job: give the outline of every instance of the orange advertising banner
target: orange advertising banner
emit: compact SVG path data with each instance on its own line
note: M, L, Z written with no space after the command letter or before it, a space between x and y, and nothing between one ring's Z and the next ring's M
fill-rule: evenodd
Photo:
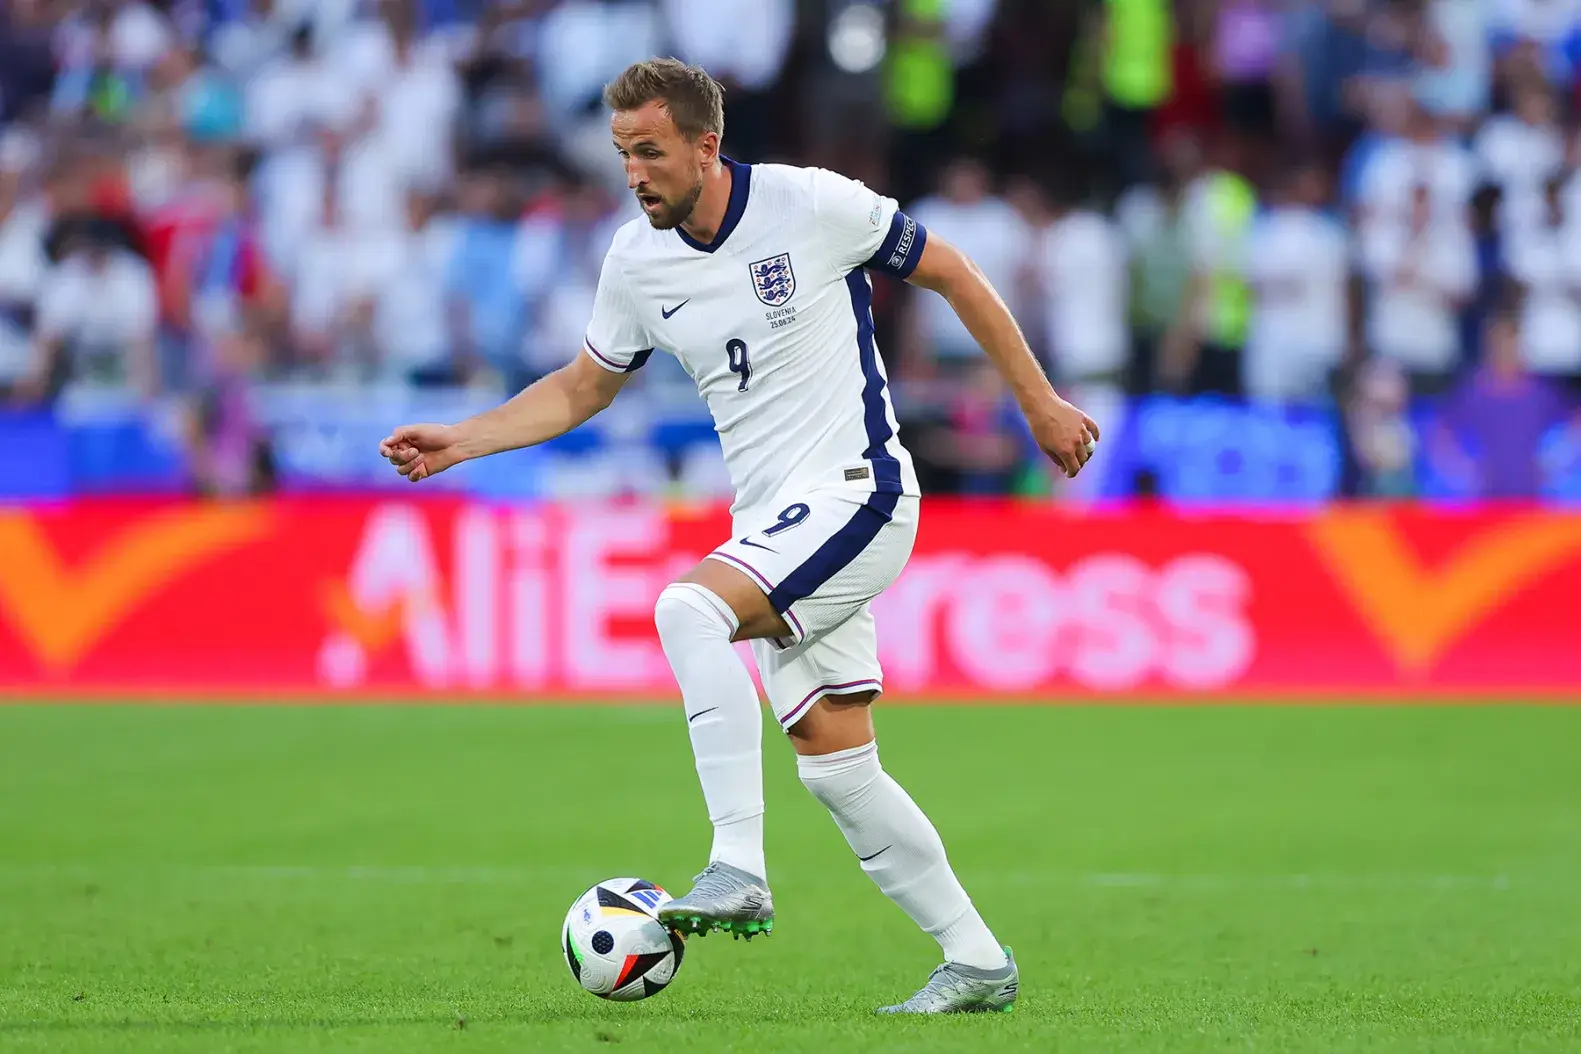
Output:
M286 499L238 504L96 501L0 511L0 682L6 698L452 698L669 698L675 690L651 623L657 592L729 535L726 510L644 504L499 506L459 500ZM1528 698L1581 701L1581 515L1533 509L1454 511L1367 505L1288 515L1197 515L1154 510L1073 512L1043 505L929 500L913 559L900 580L875 603L889 697L1045 700L1100 697L1181 699Z

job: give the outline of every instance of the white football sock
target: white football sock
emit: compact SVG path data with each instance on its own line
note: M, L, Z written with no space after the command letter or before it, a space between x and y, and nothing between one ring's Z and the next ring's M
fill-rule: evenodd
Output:
M698 775L715 833L709 862L721 861L767 880L763 843L762 712L756 687L729 640L739 626L732 609L712 591L692 583L673 583L662 591L655 608L655 620L662 646L681 689Z
M868 875L890 899L896 902L919 926L939 941L946 961L987 969L1002 967L1008 962L1002 948L986 925L950 867L942 841L930 821L909 796L881 767L875 741L863 746L820 756L798 756L798 772L803 783L829 810Z

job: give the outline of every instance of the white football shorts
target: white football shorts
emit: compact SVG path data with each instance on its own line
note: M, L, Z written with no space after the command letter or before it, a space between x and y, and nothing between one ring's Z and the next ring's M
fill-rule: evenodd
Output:
M872 493L850 488L830 487L811 491L762 516L738 517L735 536L709 555L743 572L765 592L774 608L792 629L792 638L751 641L758 668L776 718L787 730L822 696L883 690L875 624L869 602L895 581L911 555L918 526L919 500L916 496Z

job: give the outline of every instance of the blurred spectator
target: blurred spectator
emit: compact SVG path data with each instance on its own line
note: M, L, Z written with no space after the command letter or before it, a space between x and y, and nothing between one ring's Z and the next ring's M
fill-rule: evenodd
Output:
M40 287L32 369L18 387L24 401L36 401L55 394L67 385L112 389L146 397L159 390L154 345L157 314L157 296L153 274L144 260L120 246L115 229L105 221L84 224L64 243L62 260L47 272Z
M1240 396L1244 384L1242 355L1251 313L1251 293L1246 281L1244 243L1258 210L1257 188L1243 173L1246 165L1242 139L1221 133L1217 143L1219 162L1200 173L1185 192L1184 212L1192 270L1181 305L1159 355L1158 380L1163 385L1178 391Z
M52 106L59 114L72 115L89 112L105 120L118 122L126 118L145 87L144 78L176 42L168 21L151 5L134 0L89 0L62 21L57 31L56 44L59 71Z
M267 360L266 342L242 329L220 334L212 343L206 374L187 403L184 423L194 492L207 497L231 497L257 495L275 489L275 467L270 441L252 412L250 385Z
M33 367L31 337L37 300L49 263L44 247L49 218L44 200L27 185L35 163L35 147L29 138L14 130L0 140L0 399L29 377Z
M1520 319L1520 351L1526 368L1539 374L1581 378L1581 217L1568 216L1560 178L1548 179L1540 193L1541 211L1536 217L1512 231L1508 239L1507 262L1510 275L1518 285L1522 307Z
M1149 139L1150 122L1155 111L1167 101L1173 86L1173 47L1176 33L1169 0L1105 0L1099 33L1101 42L1101 74L1105 99L1104 124L1109 156L1120 192L1150 177Z
M928 488L950 493L969 494L1001 494L1014 488L1027 457L1030 441L1020 412L993 365L984 358L963 364L957 382L949 386L946 395L927 418L908 429L908 441L919 463L919 473Z
M447 270L456 250L457 227L454 218L438 212L436 198L417 190L407 191L407 221L401 233L378 245L382 255L381 279L375 287L376 303L373 320L373 337L383 365L382 372L421 386L453 384L465 379L459 363L453 358L445 292Z
M461 98L461 85L451 60L438 39L420 39L417 0L381 0L382 23L363 30L368 50L379 57L369 60L373 70L368 90L377 113L369 133L380 145L383 165L387 166L392 185L437 189L451 178L454 134ZM392 230L399 226L398 211L387 226Z
M896 0L886 43L882 51L885 112L890 128L890 169L896 179L896 192L907 198L934 184L952 146L948 121L957 97L954 72L946 39L945 6L931 0Z
M503 379L512 391L524 385L528 373L521 353L530 322L513 269L520 211L507 169L482 161L461 174L459 192L460 215L454 251L447 268L444 286L449 302L453 346L462 362L486 367Z
M1201 146L1191 133L1178 129L1165 137L1162 147L1161 178L1157 185L1145 184L1131 188L1119 201L1116 211L1119 226L1125 237L1132 266L1130 303L1133 346L1127 388L1138 395L1153 391L1157 385L1156 363L1167 335L1176 325L1186 300L1192 268L1192 242L1186 207L1187 192L1201 171Z
M209 36L209 49L217 66L236 82L245 84L257 77L276 55L286 51L288 38L295 32L311 35L311 25L305 22L292 25L290 5L272 0L232 0L232 8L239 4L245 7L244 11L220 22Z
M1295 127L1291 129L1304 147L1320 150L1325 157L1335 158L1360 130L1360 115L1356 95L1363 76L1369 69L1369 30L1366 0L1330 0L1326 3L1296 3L1287 25L1286 51L1283 60L1288 102Z
M1362 226L1381 225L1386 228L1410 217L1415 207L1412 194L1425 187L1429 204L1440 221L1463 225L1465 221L1465 210L1476 185L1476 164L1472 154L1447 132L1441 120L1407 97L1397 93L1385 93L1378 98L1383 135L1367 152L1360 166L1358 194Z
M1559 386L1528 371L1522 363L1520 322L1516 315L1507 313L1491 319L1484 341L1484 363L1463 380L1447 398L1434 431L1431 452L1440 473L1468 495L1481 498L1536 498L1542 483L1539 453L1544 437L1575 414L1573 402Z
M1491 98L1492 56L1487 23L1487 0L1427 0L1424 33L1424 61L1415 73L1413 92L1425 108L1460 133L1467 133L1488 107Z
M1277 129L1277 113L1274 83L1281 46L1283 14L1271 0L1222 0L1216 6L1212 28L1212 71L1220 90L1220 104L1227 123L1242 134L1272 139Z
M1572 0L1489 0L1489 28L1497 60L1506 77L1518 78L1531 72L1543 76L1553 84L1567 87L1572 84L1575 74L1575 58L1578 32L1581 28L1581 8Z
M298 363L317 374L351 372L364 374L375 366L366 359L365 331L373 317L374 305L393 250L388 231L352 228L344 222L334 184L325 186L319 223L299 249L294 270L294 293L289 311Z
M1381 90L1400 93L1403 97L1412 97L1415 75L1423 66L1436 63L1442 50L1432 36L1425 18L1425 4L1420 0L1371 0L1358 4L1351 0L1341 0L1341 7L1361 9L1364 28L1361 63L1351 83L1345 86L1353 100L1352 105L1365 110L1371 95Z
M1426 395L1444 390L1457 368L1460 351L1457 314L1461 303L1473 293L1476 276L1474 245L1464 221L1435 212L1428 186L1419 183L1412 195L1409 216L1398 220L1375 219L1361 232L1363 265L1371 284L1366 334L1370 351L1400 364L1410 373L1414 393Z
M632 217L629 210L610 215L608 197L600 187L576 173L565 178L558 192L524 219L518 232L512 272L521 298L531 307L533 330L523 357L529 374L542 375L560 367L580 344L585 333L604 252L618 224Z
M150 210L144 217L145 238L160 290L160 371L163 384L181 386L186 373L191 342L210 333L242 324L273 325L284 298L270 276L249 192L256 155L224 147L193 147L176 153L174 176L179 182L160 207Z
M255 185L262 238L271 265L284 276L294 277L301 249L321 220L326 193L348 194L381 211L386 176L378 171L376 154L370 180L357 178L371 167L354 163L366 150L341 167L347 134L363 112L357 93L316 54L311 31L302 25L289 37L289 52L266 64L247 89L247 137L265 152L256 174ZM338 179L342 184L333 188L326 185Z
M0 395L36 400L74 382L191 407L193 484L209 494L246 493L266 485L268 416L285 412L274 381L316 406L334 407L333 379L377 384L394 399L485 399L551 371L576 352L604 251L617 225L635 215L598 94L625 64L673 48L725 82L729 152L754 160L826 165L882 189L984 268L1061 387L1122 435L1135 419L1116 392L1210 393L1284 405L1257 414L1347 436L1357 494L1437 493L1410 426L1475 362L1480 376L1502 376L1480 344L1507 313L1528 382L1581 385L1581 133L1569 125L1580 100L1581 0L911 0L749 4L702 0L12 0L0 14ZM873 311L930 488L1027 491L1036 457L974 341L941 298L879 282ZM716 490L719 462L684 371L661 355L634 381L621 403L520 488ZM1163 399L1176 423L1245 409ZM353 427L325 420L315 464L352 464L328 439ZM1124 491L1130 471L1083 477ZM1332 378L1351 379L1330 402Z
M1120 387L1124 380L1130 349L1127 321L1129 294L1126 244L1114 221L1091 207L1074 177L1056 181L1052 195L1053 217L1035 253L1047 327L1046 346L1053 376L1059 385Z
M1470 211L1470 227L1476 264L1476 275L1472 297L1462 312L1460 329L1463 353L1477 346L1486 321L1508 298L1508 275L1503 200L1503 191L1494 183L1481 183L1473 195Z
M651 0L553 0L536 24L535 46L531 57L538 72L541 91L554 123L564 131L589 119L604 123L600 100L603 86L629 64L661 53L661 23Z
M1017 287L1017 275L1031 252L1030 235L1026 222L1015 209L992 191L991 177L983 163L970 157L953 161L943 172L938 193L918 201L907 209L918 222L955 245L974 260L997 289L1007 296ZM912 365L933 363L953 365L981 358L981 350L942 296L911 294L912 347L922 352L923 360Z
M1401 367L1385 358L1368 363L1361 369L1345 406L1345 431L1353 459L1354 481L1345 491L1355 496L1377 498L1406 498L1413 494L1415 486L1413 467L1419 450L1416 432L1409 418L1410 383Z
M1255 299L1245 351L1245 387L1249 398L1270 402L1322 400L1328 393L1331 376L1340 366L1347 349L1350 308L1348 303L1350 248L1346 229L1321 210L1328 197L1325 174L1313 164L1293 168L1282 181L1269 209L1252 227L1246 247L1246 268Z
M51 17L49 0L13 0L0 11L0 123L31 117L47 105L54 86L56 67L51 38Z
M743 17L737 0L662 0L661 5L677 57L705 67L725 88L726 126L730 140L730 154L747 162L768 161L774 134L780 127L773 104L773 91L788 53L795 26L794 0L756 0L750 17ZM951 8L974 6L955 4Z
M84 132L56 145L53 152L45 155L44 194L51 224L46 237L46 249L52 261L61 260L67 242L90 226L115 239L117 245L132 252L142 252L142 238L137 225L123 161L110 134Z
M261 59L257 72L247 81L245 127L250 140L267 151L284 150L310 143L313 126L320 123L339 130L347 127L358 110L355 90L332 71L315 50L312 28L305 23L294 26L279 51Z
M1559 172L1565 158L1565 143L1557 121L1557 111L1551 91L1541 81L1525 81L1515 88L1512 111L1490 117L1477 134L1474 147L1485 178L1500 187L1508 221L1518 228L1543 221L1545 187L1550 178Z

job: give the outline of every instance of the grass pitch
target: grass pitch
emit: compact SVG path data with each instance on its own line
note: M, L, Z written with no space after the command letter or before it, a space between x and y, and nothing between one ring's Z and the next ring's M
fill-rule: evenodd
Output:
M521 708L0 707L0 1049L50 1051L750 1051L754 1053L871 1051L1578 1051L1581 1041L1581 708L882 708L879 739L886 766L936 820L969 891L1022 964L1022 999L1014 1014L931 1021L877 1020L870 1008L909 995L937 961L936 947L867 882L828 817L796 783L790 750L768 721L768 849L779 920L771 940L692 939L677 982L645 1004L605 1004L575 987L557 949L558 924L573 897L598 878L637 874L678 890L705 861L708 835L679 706Z

